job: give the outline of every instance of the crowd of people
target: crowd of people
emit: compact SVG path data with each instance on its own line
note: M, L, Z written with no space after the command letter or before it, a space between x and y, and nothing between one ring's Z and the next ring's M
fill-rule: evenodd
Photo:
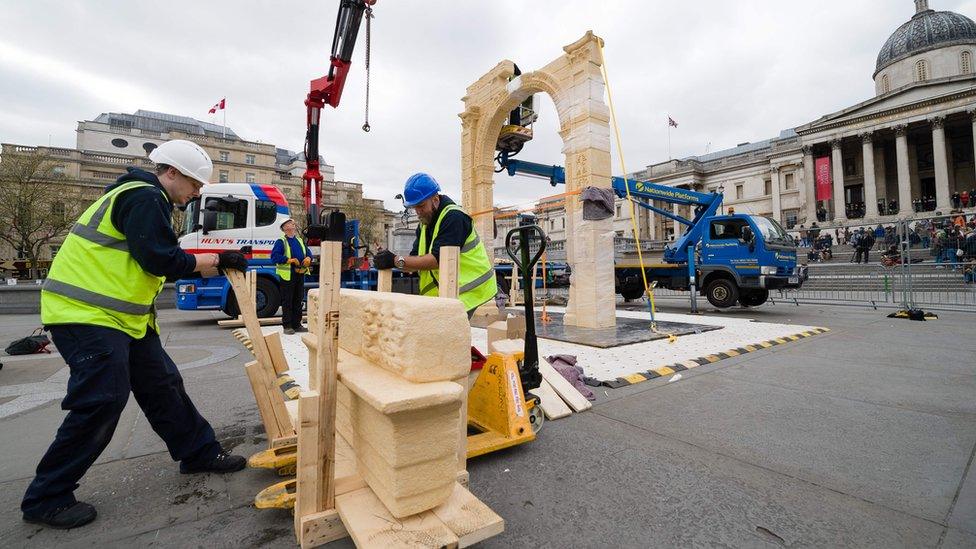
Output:
M908 225L907 244L911 250L927 250L927 253L916 253L913 263L920 262L930 258L936 264L936 268L949 268L962 270L967 283L976 283L976 216L954 208L947 217L911 221ZM892 266L902 263L902 254L897 227L893 224L879 224L874 226L822 228L815 222L807 229L803 225L797 226L795 239L798 247L807 248L806 257L808 262L824 262L834 258L834 246L849 246L853 252L849 261L853 263L870 263L872 250L881 252L879 259L883 265ZM974 195L965 191L957 194L961 205L963 197L969 201Z

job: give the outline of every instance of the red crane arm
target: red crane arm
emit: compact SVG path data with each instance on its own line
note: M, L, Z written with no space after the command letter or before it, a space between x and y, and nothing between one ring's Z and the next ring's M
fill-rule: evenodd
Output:
M364 16L371 17L372 6L377 0L341 0L335 28L329 72L324 76L311 81L309 93L305 101L307 109L307 130L305 146L305 155L306 169L303 175L303 197L310 225L319 223L319 211L321 204L321 188L322 176L320 172L319 151L319 133L321 113L326 104L337 109L351 64L351 59L360 25Z

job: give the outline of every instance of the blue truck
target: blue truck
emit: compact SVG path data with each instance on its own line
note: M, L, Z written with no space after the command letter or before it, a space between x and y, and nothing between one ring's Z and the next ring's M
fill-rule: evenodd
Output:
M740 214L718 215L724 196L720 193L704 193L613 176L611 183L614 193L621 198L631 198L636 205L683 225L685 229L683 233L665 246L662 257L655 262L644 262L643 268L648 284L656 283L656 287L681 291L693 290L704 295L712 305L718 308L728 308L738 303L744 306L757 306L766 302L771 289L800 288L804 278L797 266L797 256L795 242L776 221L766 217ZM618 259L615 263L615 290L626 299L636 299L645 294L640 262ZM500 158L501 167L513 176L519 174L548 178L551 185L565 184L565 171L562 167L512 159L503 153ZM652 201L690 206L694 215L689 219L655 206Z

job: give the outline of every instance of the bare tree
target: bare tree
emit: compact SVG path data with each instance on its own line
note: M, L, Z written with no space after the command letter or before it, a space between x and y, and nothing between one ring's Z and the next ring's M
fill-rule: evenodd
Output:
M348 220L359 220L359 226L360 242L370 246L371 251L376 243L381 241L380 234L382 230L383 210L381 205L378 207L374 202L372 203L361 196L354 196L345 204L341 208L345 213Z
M80 213L82 202L67 195L64 176L56 171L51 158L46 154L36 151L31 153L5 154L0 161L0 242L6 243L18 253L26 256L30 277L35 279L42 247L66 235Z

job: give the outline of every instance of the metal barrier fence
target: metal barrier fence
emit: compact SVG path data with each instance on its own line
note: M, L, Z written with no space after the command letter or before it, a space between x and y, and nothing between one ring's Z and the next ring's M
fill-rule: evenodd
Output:
M842 227L821 228L813 235L808 228L805 235L797 234L802 243L797 255L801 263L806 259L808 277L801 289L777 292L771 296L771 302L784 301L796 303L827 303L879 307L916 308L976 312L976 237L974 215L961 213L944 216L928 216L880 224L849 223Z
M769 300L772 304L783 303L799 304L817 303L866 307L976 312L976 212L968 212L928 216L877 224L850 222L841 227L825 227L806 231L802 242L798 230L790 231L798 240L798 262L805 266L807 279L799 290L772 291ZM655 298L689 299L689 293L660 289L654 289ZM568 289L549 289L548 295L568 296Z

